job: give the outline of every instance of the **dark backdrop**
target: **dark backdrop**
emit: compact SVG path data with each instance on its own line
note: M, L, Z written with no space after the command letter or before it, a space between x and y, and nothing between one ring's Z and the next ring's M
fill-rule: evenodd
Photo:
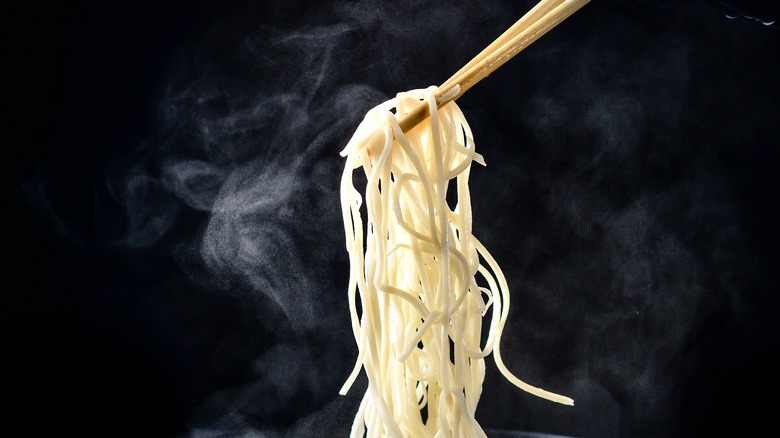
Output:
M5 210L6 272L1 304L4 425L31 435L182 437L345 436L366 381L362 378L345 398L336 394L356 358L346 303L347 268L337 193L342 161L338 154L367 109L401 91L440 83L530 8L534 2L403 2L79 1L56 6L37 1L5 8L5 176L10 204ZM472 171L475 231L504 268L514 298L502 347L508 366L526 381L575 398L574 408L533 398L505 382L490 360L478 418L484 427L587 437L692 437L728 432L747 437L775 428L770 416L777 391L778 217L780 28L777 7L770 1L594 1L459 99L489 166Z

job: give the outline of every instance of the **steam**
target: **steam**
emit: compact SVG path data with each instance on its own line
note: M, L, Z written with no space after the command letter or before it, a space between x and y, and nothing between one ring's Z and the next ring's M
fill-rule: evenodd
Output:
M131 174L126 186L151 187L161 201L146 206L126 204L143 218L133 221L149 225L129 227L127 241L139 245L154 245L173 231L174 223L200 211L208 215L204 225L191 235L182 236L172 249L183 271L214 294L229 294L251 310L237 318L250 327L252 318L275 338L264 343L239 385L214 392L197 407L189 437L231 436L310 436L330 429L338 436L346 434L359 399L361 381L346 398L336 395L356 355L344 298L346 261L337 188L342 165L338 152L368 108L388 98L386 94L371 86L344 81L372 77L372 84L401 81L395 53L353 52L354 42L368 34L380 40L412 40L407 31L389 25L375 5L359 4L351 7L337 6L342 22L326 25L334 10L288 29L262 27L245 34L232 34L233 29L244 26L242 17L234 17L216 28L198 46L194 60L186 53L173 69L160 102L160 125L151 141L145 169L160 167L158 179L148 174ZM450 8L429 18L430 32L449 27L453 23L436 20L446 18L464 22L463 13ZM215 56L234 64L242 67L222 71L213 61ZM139 189L126 190L136 200L153 201ZM220 349L228 352L242 347L224 342ZM236 368L219 360L219 368ZM379 46L393 49L397 43ZM414 28L425 21L408 24Z
M179 199L192 209L200 211L211 211L220 189L226 178L227 172L223 169L211 163L197 160L186 160L172 163L164 169L162 179L165 186Z
M591 33L586 43L568 39L547 50L534 52L529 63L537 88L518 115L510 116L504 123L518 123L531 142L515 145L497 159L519 163L483 190L506 195L473 208L491 219L512 212L521 232L506 239L520 245L500 257L509 273L514 302L507 329L516 336L507 340L507 360L530 379L574 397L574 414L552 412L528 402L519 407L488 397L482 408L501 417L526 408L539 429L554 432L567 415L600 418L581 429L586 436L622 436L640 430L642 436L674 436L684 433L668 419L679 401L680 382L689 376L706 352L695 340L727 301L747 292L747 285L734 282L735 277L755 275L739 258L748 255L745 231L740 228L735 194L725 174L719 172L711 150L701 139L683 137L682 126L691 114L703 110L690 94L695 44L687 34L670 31L655 35L643 34L643 27L605 18L612 31ZM509 224L499 222L486 232L505 235ZM565 57L567 65L578 65L577 74L556 66ZM632 36L616 40L611 32ZM527 355L550 354L534 361ZM515 192L525 193L525 200L512 197ZM512 191L500 188L509 182ZM604 408L593 413L593 404Z
M707 326L726 318L739 328L758 312L747 291L764 281L740 207L743 190L718 153L738 148L739 138L716 139L708 123L740 123L713 113L722 92L741 96L748 83L724 91L718 77L700 82L713 59L708 39L718 31L711 20L680 12L672 18L694 21L700 27L675 25L668 17L637 18L594 2L459 100L489 166L472 171L474 231L504 269L513 297L502 346L504 361L522 380L575 398L574 408L562 408L532 399L504 381L489 363L478 419L487 427L589 436L686 436L675 409L689 401L684 386L713 347L703 339ZM154 111L155 127L135 152L106 168L104 217L95 218L102 244L116 252L172 261L177 269L153 291L151 319L168 333L168 343L198 359L180 367L205 376L185 438L346 436L366 381L362 377L345 398L337 394L357 355L346 305L347 264L337 189L343 163L338 154L367 110L396 92L441 83L536 2L463 2L454 7L423 1L393 2L359 1L297 7L290 13L254 4L214 23L203 37L182 48L164 75ZM30 200L60 234L72 241L100 240L73 228L57 202L56 180L43 177L24 187ZM757 143L776 121L776 112L755 116L756 127L746 129ZM720 50L740 53L739 43L720 36Z

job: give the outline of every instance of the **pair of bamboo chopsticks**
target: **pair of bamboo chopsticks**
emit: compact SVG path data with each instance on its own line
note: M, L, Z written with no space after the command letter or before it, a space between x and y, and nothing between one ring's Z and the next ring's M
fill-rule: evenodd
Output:
M458 98L478 82L489 75L517 54L589 2L591 0L542 0L506 31L439 87L439 91L436 96L439 107ZM406 132L418 124L428 116L427 105L420 105L402 117L399 122L401 129Z

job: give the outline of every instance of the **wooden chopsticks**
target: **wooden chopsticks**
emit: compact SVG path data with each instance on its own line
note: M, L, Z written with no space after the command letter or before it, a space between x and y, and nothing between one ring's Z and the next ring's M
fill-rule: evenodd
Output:
M591 0L542 0L506 31L439 87L437 95L437 103L439 107L458 98L482 79L488 76L517 54L589 2ZM418 124L428 116L428 105L420 105L402 117L399 121L401 129L406 132Z

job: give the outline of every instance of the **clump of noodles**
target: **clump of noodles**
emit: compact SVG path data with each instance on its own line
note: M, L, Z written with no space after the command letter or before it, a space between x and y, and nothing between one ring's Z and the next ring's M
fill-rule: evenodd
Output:
M529 385L513 375L503 363L498 345L510 306L507 283L497 263L472 232L472 216L468 180L472 161L485 165L482 156L475 152L472 133L460 109L452 102L437 110L436 86L423 90L406 91L370 110L341 155L347 157L341 184L341 201L350 266L349 299L352 327L359 351L355 367L340 392L345 395L363 367L369 382L353 424L351 437L486 437L474 418L485 374L484 358L492 352L498 369L513 384L535 395L564 404L573 404L573 400ZM403 134L397 118L423 103L429 107L430 118ZM361 214L362 195L354 188L353 171L362 167L366 177L365 201L366 223ZM452 210L447 202L447 189L454 178L458 204ZM491 313L486 343L482 346L482 318Z

